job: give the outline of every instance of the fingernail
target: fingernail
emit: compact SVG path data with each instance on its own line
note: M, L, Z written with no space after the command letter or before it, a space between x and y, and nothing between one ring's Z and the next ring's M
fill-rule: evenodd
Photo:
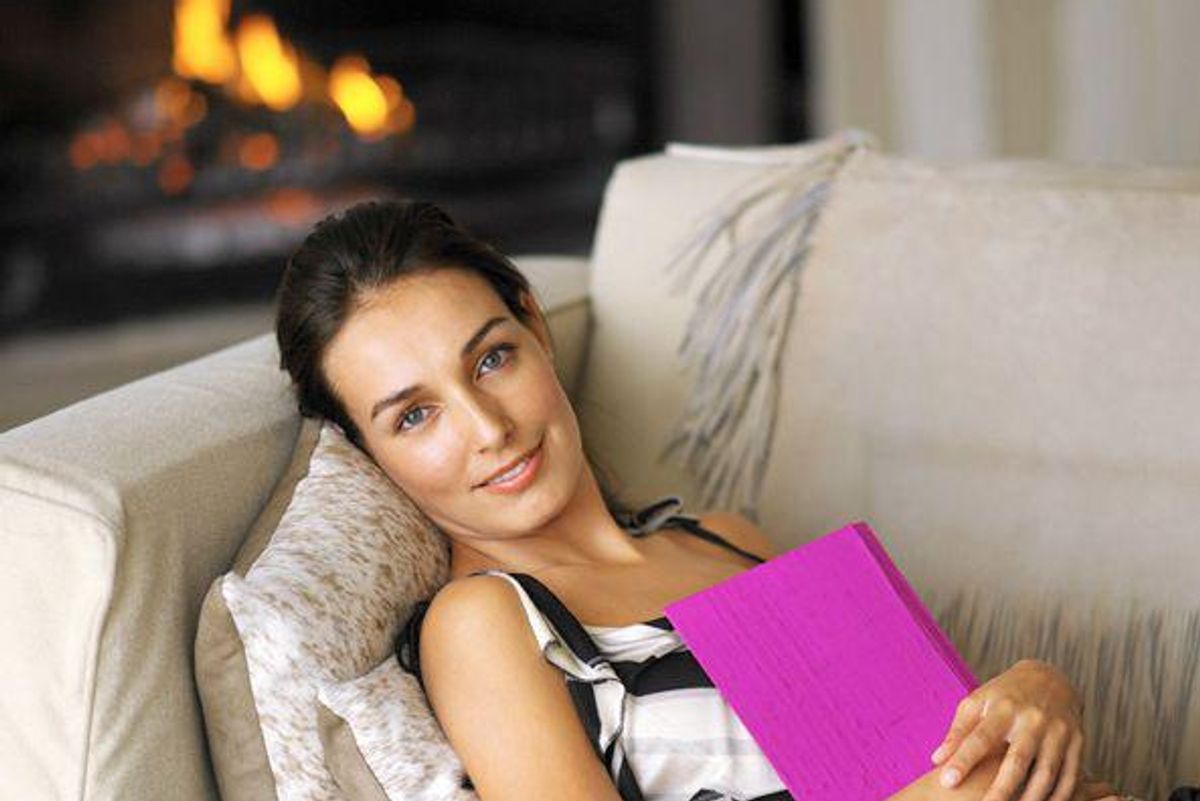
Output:
M938 747L932 754L931 758L934 762L938 762L945 754L946 746L943 744Z
M954 786L958 781L960 777L958 770L951 768L943 772L941 776L940 782L942 786L948 788Z

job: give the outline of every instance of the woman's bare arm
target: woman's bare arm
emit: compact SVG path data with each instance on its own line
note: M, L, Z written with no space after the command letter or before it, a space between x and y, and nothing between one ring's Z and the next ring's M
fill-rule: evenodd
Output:
M1004 754L993 754L979 762L963 781L953 788L943 788L939 782L941 767L935 767L898 792L888 797L887 801L979 801L991 785L1003 761ZM1077 785L1070 801L1098 801L1102 799L1118 800L1116 790L1108 783L1086 778ZM1020 791L1013 796L1013 801L1020 799Z
M432 600L422 626L420 657L422 675L433 711L482 801L524 801L543 798L564 801L620 801L620 796L586 734L561 673L543 658L516 594L503 578L485 575L457 580L443 588Z

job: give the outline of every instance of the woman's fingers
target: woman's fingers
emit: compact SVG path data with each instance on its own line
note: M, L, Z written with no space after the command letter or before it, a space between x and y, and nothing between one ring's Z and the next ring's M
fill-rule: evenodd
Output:
M1084 737L1082 730L1076 729L1071 735L1058 785L1051 796L1049 801L1069 801L1074 792L1080 776Z
M1051 764L1052 753L1039 753L1043 740L1044 719L1040 713L1027 713L1018 716L1007 738L1009 745L1004 759L991 784L983 796L981 801L1011 801L1028 775L1030 767L1036 757L1040 765L1044 762L1045 768L1053 772L1045 792L1035 796L1035 801L1041 801L1053 785L1053 780L1058 766L1056 762ZM1035 773L1035 779L1041 777Z
M1022 795L1020 801L1044 801L1061 781L1064 758L1067 751L1071 733L1069 726L1063 721L1057 721L1048 726L1034 765L1034 769Z
M1012 725L1013 713L1011 704L1002 701L991 705L988 711L974 728L965 738L957 750L947 761L940 777L940 782L943 787L954 787L983 759L989 754L997 750L1005 742L1007 733ZM1036 752L1026 743L1017 757L1025 759L1025 768Z
M1026 775L1036 752L1026 739L1010 744L1001 766L981 801L1011 801Z
M967 735L977 724L982 716L983 702L975 695L968 695L959 702L952 723L941 745L933 752L931 759L936 764L940 764L953 754Z

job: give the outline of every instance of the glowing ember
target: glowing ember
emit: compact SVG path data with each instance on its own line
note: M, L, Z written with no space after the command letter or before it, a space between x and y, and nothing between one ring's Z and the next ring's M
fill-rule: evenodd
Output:
M178 75L218 85L233 79L237 72L237 58L226 31L230 8L230 0L177 0L175 10L173 68Z
M268 169L278 161L279 153L279 146L277 138L269 133L257 133L245 137L238 145L238 159L241 165L249 170L260 171Z
M311 224L314 218L320 211L320 205L312 194L301 189L291 188L282 188L271 193L266 200L266 207L268 215L275 221L292 227L303 228Z
M190 185L195 175L195 170L187 158L179 154L172 154L162 161L157 174L158 183L163 192L167 194L178 194Z
M241 69L246 81L263 104L276 111L283 111L292 107L299 101L302 91L298 56L293 48L281 39L273 21L267 16L259 14L250 16L243 20L236 33L236 42Z
M73 166L79 170L86 170L92 168L98 162L98 156L94 143L93 135L87 132L82 132L75 135L69 147L69 158Z
M157 115L167 126L180 131L196 124L203 119L207 111L207 102L202 94L193 91L187 82L174 77L170 77L162 79L154 90L154 104Z

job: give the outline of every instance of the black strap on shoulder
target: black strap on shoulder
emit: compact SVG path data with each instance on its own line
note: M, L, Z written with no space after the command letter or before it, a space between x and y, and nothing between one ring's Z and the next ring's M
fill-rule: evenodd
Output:
M652 532L661 526L665 520L682 507L682 502L680 497L676 495L667 495L640 509L616 516L618 523L636 537Z
M665 527L679 527L698 537L726 548L759 563L767 561L766 559L743 549L731 543L720 535L701 525L697 517L679 511L683 504L679 495L667 495L638 510L617 517L618 523L636 537L641 537Z
M767 561L766 559L743 549L731 543L716 533L702 526L694 516L677 514L671 516L664 522L663 526L677 525L696 536L724 547L760 563Z
M698 537L726 548L758 563L764 563L766 559L734 545L720 535L701 525L695 516L672 512L681 506L680 496L669 495L619 520L621 524L637 537L667 527L679 527ZM550 619L576 655L590 665L601 657L591 637L565 605L543 583L526 573L508 573L522 585L540 611ZM416 677L424 690L419 661L419 641L420 629L430 601L418 601L396 640L396 655L401 666ZM487 572L480 570L470 575Z
M530 574L511 572L506 574L517 580L533 601L535 605L552 623L578 658L590 665L594 665L603 658L594 642L582 625L549 588ZM431 601L423 600L416 603L413 611L397 638L395 649L398 661L402 668L416 677L424 691L424 685L420 670L419 648L420 630ZM480 569L469 575L475 575L487 572Z
M550 621L563 637L566 643L576 656L591 666L597 664L603 658L593 640L578 620L553 592L539 580L527 573L508 573L521 584L536 606Z

